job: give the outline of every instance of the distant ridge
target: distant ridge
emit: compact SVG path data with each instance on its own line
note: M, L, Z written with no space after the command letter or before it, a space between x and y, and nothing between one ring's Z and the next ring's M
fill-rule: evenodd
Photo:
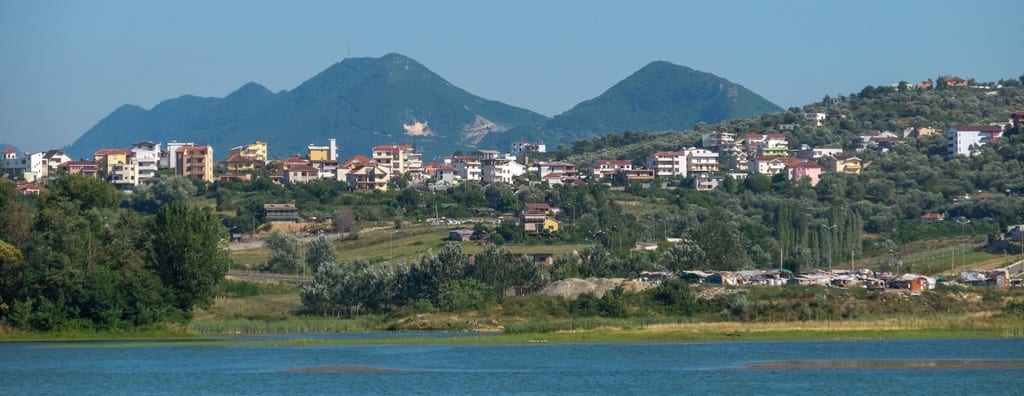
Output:
M383 144L415 144L429 160L460 150L483 148L507 151L513 141L542 141L551 146L609 133L690 129L699 122L711 123L778 111L782 109L740 85L717 76L662 61L652 62L598 96L550 119L531 111L479 97L453 85L414 60L399 54L388 54L378 58L349 58L330 66L292 90L275 93L257 83L250 81L223 98L207 98L188 95L163 101L149 110L133 105L120 106L65 149L74 158L88 157L100 147L128 147L137 141L190 141L214 146L217 159L225 158L229 148L259 140L269 142L271 158L305 153L306 144L324 145L330 137L337 138L341 157L368 153L373 146Z
M547 118L528 110L481 98L458 88L410 58L397 54L389 54L379 58L349 58L331 66L292 90L275 93L259 84L250 82L223 98L204 98L188 95L164 101L149 110L133 105L120 106L66 149L74 157L89 156L97 149L105 147L125 147L142 140L165 142L170 140L187 141L213 145L217 158L224 158L231 147L260 140L269 142L271 156L283 157L293 153L304 154L307 143L326 144L328 138L337 137L341 156L366 153L376 144L407 143L416 144L429 154L439 155L473 145L486 134L542 121Z
M656 61L650 63L610 88L599 96L581 103L569 110L542 123L516 129L506 134L493 134L481 143L502 147L518 139L533 140L543 139L549 146L611 133L620 133L626 131L656 131L692 129L699 122L712 123L758 115L763 113L783 111L780 107L740 85L715 75L664 61Z

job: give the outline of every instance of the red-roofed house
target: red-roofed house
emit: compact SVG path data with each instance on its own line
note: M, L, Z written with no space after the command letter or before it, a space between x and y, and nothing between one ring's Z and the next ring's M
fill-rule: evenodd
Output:
M452 185L456 184L459 180L458 170L454 167L450 166L440 166L433 169L432 176L435 180L438 183L446 185Z
M230 173L251 172L256 169L257 161L236 153L219 162L220 166L223 167L225 171Z
M319 170L309 165L294 165L285 171L284 179L285 183L293 184L298 183L305 183L319 179Z
M61 163L58 168L59 170L68 174L80 174L89 177L98 178L99 168L95 162L87 161L66 161L68 162Z

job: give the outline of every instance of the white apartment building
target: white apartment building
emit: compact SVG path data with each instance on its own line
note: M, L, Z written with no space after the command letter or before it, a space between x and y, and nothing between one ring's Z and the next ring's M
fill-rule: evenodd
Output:
M137 175L139 179L145 179L157 176L161 155L161 144L147 141L133 143L131 151L138 168Z
M719 157L719 153L705 149L697 148L688 148L683 151L686 161L686 173L683 174L684 178L688 176L706 178L710 177L720 171Z
M16 176L21 175L26 181L35 182L40 179L48 177L49 166L44 152L26 153L23 157L18 157L14 149L8 147L4 149L3 168L5 173Z
M963 155L970 156L974 154L977 148L985 145L990 142L997 142L1002 136L1003 129L999 126L989 125L962 125L960 126L952 126L947 131L948 153L950 156L955 155Z
M686 176L686 160L684 152L674 151L655 152L647 159L647 168L653 171L656 177L661 177Z

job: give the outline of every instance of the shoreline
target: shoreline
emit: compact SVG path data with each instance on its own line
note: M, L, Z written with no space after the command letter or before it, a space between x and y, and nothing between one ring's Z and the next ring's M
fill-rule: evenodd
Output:
M823 321L780 323L707 322L683 324L658 324L635 328L602 328L536 333L501 333L458 331L400 331L390 330L346 332L246 333L195 333L180 328L170 332L166 329L110 333L99 332L89 333L78 332L60 333L7 332L0 333L0 343L41 342L69 343L80 342L114 342L126 344L171 343L175 345L244 346L372 345L407 344L494 345L612 343L766 342L931 339L945 339L1024 338L1024 322L1017 322L1008 327L988 326L943 328L927 326L928 321L894 324L892 320L831 322ZM295 336L285 339L265 339L274 336Z

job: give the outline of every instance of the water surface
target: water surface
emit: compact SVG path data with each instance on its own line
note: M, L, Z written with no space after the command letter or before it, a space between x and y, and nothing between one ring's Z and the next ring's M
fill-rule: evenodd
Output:
M141 346L136 343L0 343L0 394L324 394L809 394L1024 394L1024 339L794 342L730 342L663 344L568 344L479 345L261 346L246 345L253 337L244 337L236 345L231 342L208 346L168 343Z

